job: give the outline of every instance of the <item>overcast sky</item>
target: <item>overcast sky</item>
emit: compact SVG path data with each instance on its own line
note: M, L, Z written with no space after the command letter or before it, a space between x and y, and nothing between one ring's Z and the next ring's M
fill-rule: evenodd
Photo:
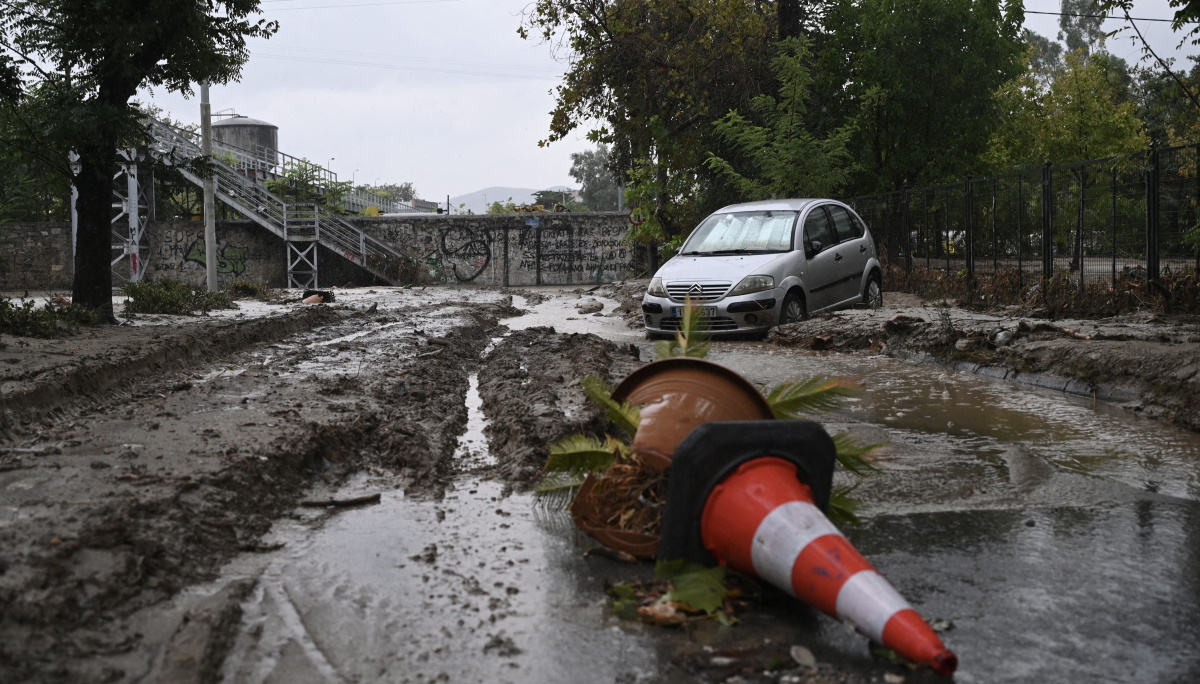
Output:
M341 178L363 184L412 181L421 197L436 201L493 186L542 188L558 185L578 186L569 175L571 153L593 148L584 130L542 149L536 143L547 136L553 89L565 70L547 45L520 39L516 32L529 0L262 0L265 17L280 21L280 32L268 41L254 41L240 83L211 87L212 111L231 110L278 125L280 150L330 166ZM187 101L174 93L155 92L152 102L178 121L199 122L199 97ZM1178 54L1167 23L1138 22L1151 44L1166 55ZM1170 18L1167 0L1137 0L1134 17ZM1058 32L1058 17L1030 14L1026 26L1053 39ZM1110 51L1133 62L1141 53L1126 36L1111 41ZM1059 11L1059 0L1026 0L1026 10ZM1122 22L1110 21L1105 28L1117 29Z

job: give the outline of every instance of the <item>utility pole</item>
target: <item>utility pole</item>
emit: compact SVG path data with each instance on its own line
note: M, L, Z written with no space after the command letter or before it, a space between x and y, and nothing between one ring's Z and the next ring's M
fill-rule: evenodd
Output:
M210 173L205 177L203 189L203 207L207 285L208 292L218 291L217 276L217 243L215 223L215 181L212 167ZM209 84L204 82L201 86L201 136L202 155L211 165L212 155L211 107L209 97Z

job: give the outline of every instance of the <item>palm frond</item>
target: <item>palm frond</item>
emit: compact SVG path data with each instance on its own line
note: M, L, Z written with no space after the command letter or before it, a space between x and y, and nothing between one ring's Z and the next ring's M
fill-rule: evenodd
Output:
M829 378L815 377L802 381L786 381L772 388L766 398L776 417L782 419L791 419L823 412L839 407L845 397L850 396L861 390L860 379L839 377Z
M550 453L543 470L549 474L569 474L582 476L588 473L606 469L611 466L616 457L613 438L601 439L587 435L573 435L550 445Z
M603 379L596 375L590 375L580 381L586 395L595 405L602 409L606 417L622 431L631 437L636 434L640 419L640 409L635 405L616 401L612 399L612 389Z
M863 523L856 513L861 507L861 503L850 495L857 485L835 487L831 495L827 512L827 516L832 523L839 528L843 526L858 526Z
M880 443L867 445L862 444L845 433L836 435L833 439L837 452L837 461L844 468L850 472L861 477L865 477L880 470L867 456L884 445Z
M661 341L656 344L656 360L677 357L706 358L711 346L708 334L702 330L704 317L700 315L700 308L688 297L685 302L679 329L672 340Z
M561 472L547 475L534 487L534 504L543 509L555 511L564 511L570 508L586 475L569 472Z

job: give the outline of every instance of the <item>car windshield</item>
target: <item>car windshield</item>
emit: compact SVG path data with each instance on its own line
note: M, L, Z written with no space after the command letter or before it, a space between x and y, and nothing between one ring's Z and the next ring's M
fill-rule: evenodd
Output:
M682 247L681 254L705 255L718 254L736 254L791 251L793 239L793 228L798 212L794 211L749 211L733 213L716 214L709 217L695 230Z

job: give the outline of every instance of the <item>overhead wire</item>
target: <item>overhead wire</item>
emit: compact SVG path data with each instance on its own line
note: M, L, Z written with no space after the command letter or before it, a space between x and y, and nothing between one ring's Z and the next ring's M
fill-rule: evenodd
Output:
M390 64L371 62L317 58L291 55L266 54L256 51L253 56L260 58L277 60L349 66L362 66L394 70L427 72L517 79L524 80L547 80L560 78L562 74L550 75L542 75L507 73L494 71L485 71Z
M419 4L441 3L450 2L458 2L461 0L388 0L383 2L362 3L331 5L297 7L267 8L263 9L264 12L275 12L309 10L320 9L336 9L368 7ZM270 2L291 1L289 0L261 0L263 4Z
M1100 18L1122 21L1127 17L1119 15L1097 14L1065 13L1061 12L1039 11L1025 9L1023 14L1032 14L1073 17L1078 18ZM1171 23L1174 19L1132 17L1133 20Z
M310 53L321 55L343 55L353 57L395 61L407 61L432 63L443 68L447 65L484 68L492 71L499 69L508 72L528 72L532 76L560 76L561 72L551 72L542 67L461 60L448 60L423 57L319 48L281 44L271 41L251 41L255 54L264 49L271 51Z

